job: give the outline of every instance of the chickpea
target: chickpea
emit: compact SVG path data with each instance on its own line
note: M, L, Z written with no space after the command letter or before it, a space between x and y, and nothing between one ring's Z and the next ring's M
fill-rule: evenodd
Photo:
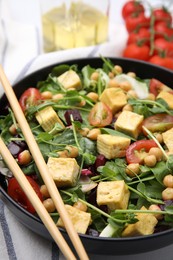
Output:
M113 79L114 78L114 74L111 72L110 71L108 75L110 79Z
M52 95L53 96L51 92L49 91L45 91L41 93L42 98L48 100L48 99L52 99Z
M127 92L127 97L128 99L133 98L138 98L137 93L133 90L132 89Z
M150 204L149 210L154 211L161 211L160 207L158 205L152 204L151 206ZM158 213L159 214L154 213L153 215L157 218L156 219L160 220L163 219L163 215Z
M113 69L112 70L112 71L114 75L121 74L123 71L122 67L118 65L115 65Z
M99 77L99 73L96 71L92 73L91 76L91 80L93 80L97 81Z
M52 99L54 100L58 100L62 99L64 95L60 93L53 95Z
M80 134L85 137L87 136L89 132L89 128L83 128L79 130Z
M163 180L163 183L166 187L173 188L173 175L169 174L165 176Z
M91 92L87 94L87 98L88 97L95 102L97 102L99 97L97 93L93 92Z
M82 211L86 212L87 210L87 205L78 200L78 201L74 203L73 207L74 207Z
M150 93L149 92L147 99L150 100L154 101L156 99L154 94Z
M78 106L81 107L85 106L86 104L86 102L83 98L79 104L78 102Z
M60 158L68 158L68 151L66 150L62 150L64 151L58 151L57 153Z
M110 79L108 83L108 87L111 88L118 88L119 87L119 83L114 79Z
M47 198L47 199L43 201L43 204L46 209L49 213L51 213L55 211L55 205L52 199L51 198Z
M132 163L128 165L127 164L126 170L126 174L130 176L131 177L133 177L137 175L137 173L138 175L140 171L140 167L139 163Z
M152 147L149 151L149 155L155 155L155 156L157 160L157 161L161 161L163 157L163 154L160 148L156 147Z
M127 75L133 78L136 78L136 74L133 72L128 72Z
M155 155L146 155L146 157L144 159L144 164L149 167L154 167L155 166L157 162L156 157Z
M88 138L92 140L97 140L98 135L102 133L101 132L99 128L95 128L91 129L87 135Z
M50 198L50 195L48 190L45 184L43 184L42 186L41 184L40 191L41 193L44 198Z
M160 144L163 143L163 137L161 133L154 133L154 135L157 140Z
M131 84L129 82L125 81L120 83L119 84L120 88L125 91L127 92L132 89Z
M32 157L29 151L27 150L22 151L20 154L19 152L18 159L18 163L21 165L26 165L30 163L32 159Z
M64 148L67 150L68 156L68 157L72 158L76 158L79 154L78 148L77 147L70 145L68 145Z
M173 200L173 188L170 188L168 187L162 191L162 196L163 200Z
M9 127L9 131L12 135L16 135L17 133L17 128L15 127L18 127L18 123L17 125L13 124Z
M133 107L129 104L128 104L124 106L122 110L123 111L133 111Z

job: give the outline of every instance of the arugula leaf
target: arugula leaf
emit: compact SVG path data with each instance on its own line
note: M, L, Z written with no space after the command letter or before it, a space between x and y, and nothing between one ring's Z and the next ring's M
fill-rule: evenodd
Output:
M119 136L131 139L131 140L135 141L137 140L132 137L116 130L115 130L108 128L102 128L100 129L102 134L108 134L116 136Z

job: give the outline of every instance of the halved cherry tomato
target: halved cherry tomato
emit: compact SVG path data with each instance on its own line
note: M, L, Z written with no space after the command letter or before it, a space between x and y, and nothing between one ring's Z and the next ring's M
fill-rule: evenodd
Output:
M94 105L94 106L91 110L88 117L89 123L93 126L99 127L103 127L108 125L112 122L113 116L111 109L105 104L103 102L99 102Z
M144 7L141 2L132 0L133 1L129 1L124 4L122 10L122 16L124 19L128 16L135 13L135 14L138 13L142 13L140 12L144 13Z
M153 77L150 81L149 86L149 92L155 95L155 97L162 91L168 91L169 93L173 93L173 90L167 86L165 84L154 78Z
M30 106L37 104L38 102L39 101L43 99L41 94L39 90L35 88L31 88L33 87L29 88L25 91L23 93L19 99L19 103L23 111L24 111Z
M163 132L172 128L173 126L173 116L169 115L165 113L161 113L163 114L157 114L149 117L145 119L144 120L142 126L145 126L149 131L153 133L158 132ZM143 128L143 132L146 136L147 134Z
M137 163L142 164L144 159L144 158L149 151L152 147L157 147L157 145L154 140L140 140L133 143L127 148L126 153L126 159L128 163L128 164L133 163Z
M125 23L126 28L129 33L137 29L142 28L149 28L150 23L150 19L143 14L145 13L138 13L136 14L132 14L126 18Z
M152 56L149 60L149 62L150 62L156 65L164 67L168 69L169 69L173 70L173 58L167 57L162 57L158 55L156 55Z
M135 43L134 43L127 45L123 52L123 57L137 59L141 60L148 61L148 60L150 57L150 50L149 46L145 45L139 45Z
M25 193L22 189L17 180L13 177L9 180L8 187L8 188L7 192L10 197L15 200L18 204L24 208L29 212L33 214L35 213L35 210L33 206L27 197ZM29 176L26 176L27 179L33 188L40 199L42 201L43 201L42 194L41 194L39 186L33 178Z

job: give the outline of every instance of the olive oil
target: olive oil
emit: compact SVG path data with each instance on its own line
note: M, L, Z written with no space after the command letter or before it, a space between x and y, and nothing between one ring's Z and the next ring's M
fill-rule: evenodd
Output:
M108 16L103 13L95 8L86 4L82 2L72 2L69 9L67 10L65 3L58 7L54 8L50 10L42 16L42 20L44 51L47 52L72 48L88 46L94 45L102 43L106 41L108 37Z

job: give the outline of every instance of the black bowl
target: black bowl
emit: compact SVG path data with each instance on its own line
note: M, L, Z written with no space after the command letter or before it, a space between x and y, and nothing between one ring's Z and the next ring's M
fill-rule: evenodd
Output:
M173 228L168 230L159 232L151 235L138 237L128 238L108 238L94 237L86 235L79 235L88 253L111 255L121 255L136 254L144 252L152 251L169 245L173 243ZM145 62L128 59L118 58L110 58L114 64L117 64L123 67L124 72L132 71L136 73L139 77L145 79L154 77L171 87L173 79L173 71L172 71L155 66ZM50 240L52 240L50 235L39 218L29 213L21 207L7 195L5 187L3 180L0 179L0 190L3 196L3 199L9 208L22 224L26 226L31 230L44 237ZM16 84L15 83L14 88L15 92L18 97L22 94L24 90L31 86L35 86L38 81L46 79L48 74L49 74L54 66L60 64L59 63L41 69L29 75ZM103 61L99 58L86 58L84 59L73 60L61 62L61 64L70 64L68 65L77 64L81 68L89 63L93 67L97 68L102 66ZM7 100L4 94L0 101L0 107L2 108L7 105ZM63 235L69 244L73 247L70 241L66 232L62 229L60 229Z

